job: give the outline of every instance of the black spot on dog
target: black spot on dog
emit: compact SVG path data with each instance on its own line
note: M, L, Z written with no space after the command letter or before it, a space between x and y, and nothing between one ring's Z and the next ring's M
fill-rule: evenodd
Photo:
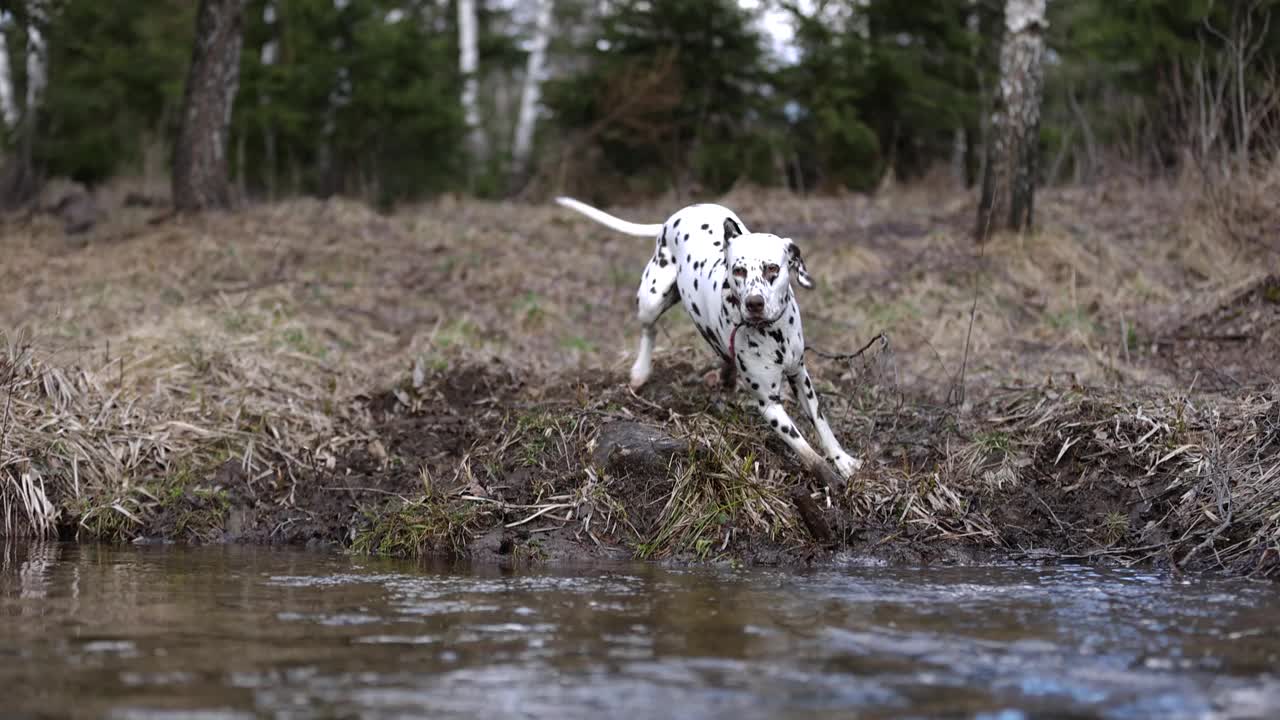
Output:
M744 362L741 357L738 357L737 360L739 366L743 372L747 372L747 369Z
M718 241L718 240L714 242L713 245L718 248L721 247L721 241Z
M691 303L691 309L695 316L700 317L700 311L696 304L697 303Z
M694 277L693 284L693 289L696 291L698 288L698 279Z
M755 341L748 340L748 344L749 348L757 348L759 347L758 343L754 342Z
M659 260L659 267L665 268L668 264L669 264L666 258L664 257Z
M722 289L728 289L729 287L729 282L727 278L723 281Z
M777 419L772 419L771 422L771 427L776 428L778 427L778 423Z
M775 403L781 403L782 401L780 394L770 394L768 397L769 400Z
M781 349L775 350L775 363L781 365L784 360L784 355Z
M679 224L680 224L681 218L676 218L672 225L672 228L678 228Z
M704 230L709 230L709 224L705 224L705 223L701 225L701 229Z
M807 388L812 386L811 383L810 379L807 375L804 379L804 383Z
M793 426L788 428L789 435L793 438L798 438L799 434L797 430Z
M790 325L794 325L795 321L795 317L793 316L789 316L788 319L788 324Z
M785 337L781 330L777 329L773 329L768 333L769 337L773 339L776 343L783 344L785 341Z
M684 235L684 240L687 241L689 240L690 236L689 232Z
M652 294L656 294L656 289L655 287L651 287L650 289L650 293Z
M759 400L758 402L760 407L764 407L766 404L765 400Z

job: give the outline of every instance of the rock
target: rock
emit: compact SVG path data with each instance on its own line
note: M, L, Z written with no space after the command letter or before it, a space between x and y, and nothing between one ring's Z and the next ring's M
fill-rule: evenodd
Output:
M64 232L68 235L80 234L88 231L96 224L101 216L93 196L87 192L81 191L76 191L62 197L50 210L64 222Z
M665 471L673 455L688 452L688 444L655 427L634 422L617 421L608 423L600 428L593 454L593 462L596 467L617 473L636 471Z

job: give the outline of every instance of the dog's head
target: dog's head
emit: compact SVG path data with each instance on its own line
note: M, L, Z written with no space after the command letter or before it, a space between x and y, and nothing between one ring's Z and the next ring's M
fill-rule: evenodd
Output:
M790 239L766 233L745 233L731 236L726 226L726 242L725 259L727 270L726 289L731 302L736 305L742 322L753 325L768 325L781 318L791 298L791 279L804 288L813 288L813 282L807 271L799 246Z

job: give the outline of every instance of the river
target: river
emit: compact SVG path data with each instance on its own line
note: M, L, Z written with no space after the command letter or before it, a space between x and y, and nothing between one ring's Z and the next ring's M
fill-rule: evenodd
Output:
M855 567L806 571L628 564L519 570L352 557L331 553L244 547L0 545L0 717L214 718L407 717L456 718L842 718L965 717L1010 720L1040 717L1167 718L1280 718L1280 585L1092 567Z

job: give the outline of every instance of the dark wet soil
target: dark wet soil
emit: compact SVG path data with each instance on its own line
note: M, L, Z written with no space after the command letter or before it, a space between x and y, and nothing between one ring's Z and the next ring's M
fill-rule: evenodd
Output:
M252 480L232 461L217 469L209 483L224 499L221 515L207 494L184 497L147 520L148 538L345 547L406 507L436 506L430 518L465 516L460 533L425 531L421 539L381 549L390 553L464 555L480 562L558 562L642 556L675 560L730 559L751 564L810 565L834 560L897 564L963 564L1000 558L1103 560L1115 554L1161 564L1174 559L1161 548L1179 530L1168 522L1178 498L1168 474L1151 474L1133 461L1109 456L1104 443L1085 440L1062 451L1058 442L1043 442L1017 457L1019 481L961 490L957 507L928 507L928 522L912 519L911 503L937 502L948 493L919 485L965 485L967 475L998 477L1015 453L998 445L965 468L956 467L954 448L996 431L974 419L1001 414L1005 400L996 394L961 418L955 410L912 398L907 406L872 408L870 435L832 415L838 435L855 438L870 460L844 496L831 496L763 429L736 449L740 460L755 459L786 478L787 491L777 499L793 508L800 521L789 531L765 532L727 509L719 548L672 547L648 556L681 470L713 464L706 435L672 435L675 418L702 418L723 430L756 422L739 395L706 388L703 369L687 363L660 364L641 397L631 393L617 372L578 372L533 385L494 362L425 378L416 389L410 382L366 398L372 421L370 437L328 463L319 462L295 476ZM581 495L597 479L624 520L583 525ZM868 510L860 495L867 488L898 487L900 492Z

